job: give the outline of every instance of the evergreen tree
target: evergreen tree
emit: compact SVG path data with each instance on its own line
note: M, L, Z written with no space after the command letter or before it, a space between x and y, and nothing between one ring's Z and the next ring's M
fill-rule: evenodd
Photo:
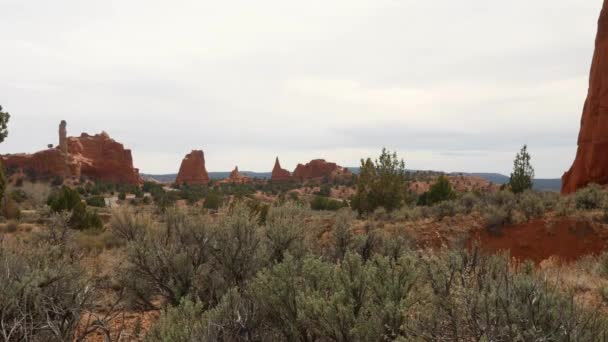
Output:
M357 185L357 191L352 200L352 207L357 210L360 214L372 212L377 208L382 207L389 211L397 209L401 206L404 199L406 187L406 177L405 164L403 160L399 160L395 152L392 153L384 148L379 158L373 162L369 157L365 160L361 159L361 167Z
M528 189L531 189L533 185L534 170L530 162L531 158L527 150L527 145L524 145L520 151L516 156L514 163L514 167L513 171L510 176L509 184L511 189L514 193L520 193Z

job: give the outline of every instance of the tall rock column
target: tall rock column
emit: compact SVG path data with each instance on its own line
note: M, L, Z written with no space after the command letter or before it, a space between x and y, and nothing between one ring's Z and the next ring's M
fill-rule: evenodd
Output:
M604 0L603 6L598 23L598 30L591 68L588 93L581 120L581 126L578 139L578 148L576 158L570 170L562 176L562 194L574 193L577 189L584 187L590 183L608 184L608 0Z
M65 120L60 121L59 132L59 148L62 152L66 154L68 153L67 132L67 124Z

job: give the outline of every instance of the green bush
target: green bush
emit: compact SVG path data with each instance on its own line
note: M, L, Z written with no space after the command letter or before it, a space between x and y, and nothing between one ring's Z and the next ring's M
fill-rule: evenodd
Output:
M600 185L595 184L591 184L586 187L577 191L574 196L575 200L576 208L582 210L591 210L600 208L606 204L606 194Z
M205 200L203 206L206 209L218 210L221 207L223 199L219 192L214 189L214 190L210 191L205 198Z
M310 206L312 210L318 210L335 211L348 206L344 201L337 200L326 197L316 196L311 202Z
M52 193L48 198L47 203L53 212L71 211L82 201L78 192L64 185L60 190Z
M523 212L527 220L530 220L541 217L545 213L546 209L545 204L542 196L538 193L531 190L527 190L519 195L518 200L518 206L522 213Z
M419 205L433 205L445 201L452 200L456 198L456 194L453 189L447 177L443 175L441 175L434 184L430 187L429 191L420 196L419 201Z
M118 195L118 199L122 201L126 200L127 196L125 192L120 192Z
M406 192L406 172L403 160L399 160L396 153L390 153L390 151L383 149L379 159L374 162L369 158L361 161L360 173L357 178L356 194L352 197L351 204L352 208L358 211L360 215L374 212L379 207L384 207L388 213L399 208L403 205Z
M87 205L95 207L99 207L102 208L106 206L105 199L103 196L93 196L86 199L86 201Z
M27 194L21 189L16 189L18 190L13 190L10 195L10 196L15 202L20 204L26 201L27 199Z

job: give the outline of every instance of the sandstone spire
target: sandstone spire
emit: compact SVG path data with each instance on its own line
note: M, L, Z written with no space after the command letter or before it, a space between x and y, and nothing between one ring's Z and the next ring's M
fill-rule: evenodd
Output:
M590 183L608 184L608 0L604 0L603 6L598 23L598 30L591 68L588 93L581 120L581 126L578 139L578 148L576 158L571 168L562 178L562 193L566 194L574 192Z
M282 169L278 157L276 157L275 162L275 164L273 168L271 177L271 181L279 182L290 181L292 178L290 172L284 169Z
M59 148L62 152L66 154L68 153L67 132L67 124L65 120L60 121L59 130Z

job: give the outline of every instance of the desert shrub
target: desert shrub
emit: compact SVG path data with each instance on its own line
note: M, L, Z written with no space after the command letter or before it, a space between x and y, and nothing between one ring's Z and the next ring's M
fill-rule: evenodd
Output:
M542 196L538 193L531 190L526 190L518 196L518 207L521 212L523 212L527 220L529 220L540 217L545 213L546 209L544 201Z
M301 256L305 254L306 250L306 244L305 242L307 229L306 216L307 212L302 208L294 204L288 204L283 206L270 208L263 231L265 242L271 262L281 262L285 254L288 253L294 256Z
M445 201L452 200L456 198L456 194L451 185L447 177L443 175L441 175L434 184L430 187L429 191L420 196L418 201L419 205L433 205Z
M459 201L460 206L463 208L465 213L468 214L472 213L481 203L479 196L472 192L467 192L461 196L458 201Z
M589 210L598 209L602 207L606 202L606 194L603 190L601 186L596 184L591 184L586 187L577 191L574 196L574 200L576 205L576 208L582 210Z
M10 196L5 196L0 202L0 209L3 217L9 220L17 220L21 218L21 211L16 201Z
M367 262L374 255L379 251L383 243L383 240L375 224L371 223L367 223L364 227L364 231L363 234L358 234L354 236L352 246L352 250L359 254L364 261Z
M319 190L313 193L315 194L313 195L325 197L330 197L331 195L331 188L328 184L325 184L321 185Z
M97 212L88 210L85 204L80 202L72 209L72 214L69 221L69 225L74 229L80 230L91 229L100 229L103 227L103 223Z
M483 215L485 227L489 230L495 232L499 231L502 227L511 223L511 218L510 214L507 210L502 207L496 206L490 206L485 209L485 213Z
M118 272L119 283L126 289L129 303L134 306L154 309L153 298L162 298L171 305L178 305L185 296L204 290L204 286L210 285L203 276L205 267L209 261L209 252L211 245L209 239L210 223L200 217L188 216L180 211L168 210L165 214L164 225L148 225L146 216L129 217L129 211L123 211L115 212L112 221L112 227L115 234L127 243L127 252L126 263Z
M208 193L205 198L203 206L206 209L218 210L222 204L223 200L221 194L216 190L214 189Z
M70 211L74 210L75 207L82 202L80 196L78 192L64 185L60 190L52 193L48 198L47 203L53 212Z
M86 201L87 205L95 207L99 207L102 208L106 206L105 199L103 196L93 196L86 199Z
M558 216L566 217L569 216L573 215L576 211L576 203L575 199L573 195L568 195L570 196L565 196L561 197L555 205L555 210Z
M113 234L127 242L135 241L144 237L147 229L152 229L153 221L151 217L143 213L139 213L127 207L122 207L124 208L117 209L112 212L112 216L110 222L110 228Z
M125 192L120 192L118 195L118 199L122 201L126 200L127 196Z
M92 287L86 279L84 271L80 268L78 260L63 252L55 246L41 243L26 248L10 249L0 244L0 312L0 339L4 341L70 341L76 339L77 328L82 314L90 305Z
M270 205L266 203L264 203L258 200L252 199L254 200L250 200L246 201L246 205L248 206L250 211L252 215L257 216L259 220L258 221L260 225L264 225L266 222L268 213L270 209Z
M352 211L345 209L341 209L335 217L335 221L332 228L332 236L333 248L332 255L337 260L341 260L350 248L353 241L353 234L351 230L352 223L354 219Z
M397 154L383 149L379 159L374 162L369 158L365 160L361 160L361 166L360 173L357 178L357 183L356 192L351 201L351 205L353 209L357 210L360 215L373 212L377 207L383 207L389 212L400 208L403 204L404 198L406 191L406 176L405 165L403 161L398 159Z
M417 206L405 206L391 213L391 217L394 219L399 220L414 221L419 219L423 217L422 210L423 209Z
M460 213L465 211L463 207L461 207L457 201L449 200L451 201L443 201L439 202L432 207L433 216L438 220L441 220L446 217L452 217Z
M347 206L343 201L338 200L326 197L319 196L315 196L313 200L311 201L310 205L312 210L316 210L335 211Z
M483 256L462 251L454 251L442 256L431 256L423 259L424 281L431 289L431 296L419 308L417 317L406 322L406 330L413 332L409 339L440 341L465 341L472 340L495 341L514 341L519 340L542 341L592 341L601 340L606 333L606 321L591 311L587 311L576 305L572 295L564 295L551 285L549 281L525 272L511 271L509 264L509 258L501 255Z

